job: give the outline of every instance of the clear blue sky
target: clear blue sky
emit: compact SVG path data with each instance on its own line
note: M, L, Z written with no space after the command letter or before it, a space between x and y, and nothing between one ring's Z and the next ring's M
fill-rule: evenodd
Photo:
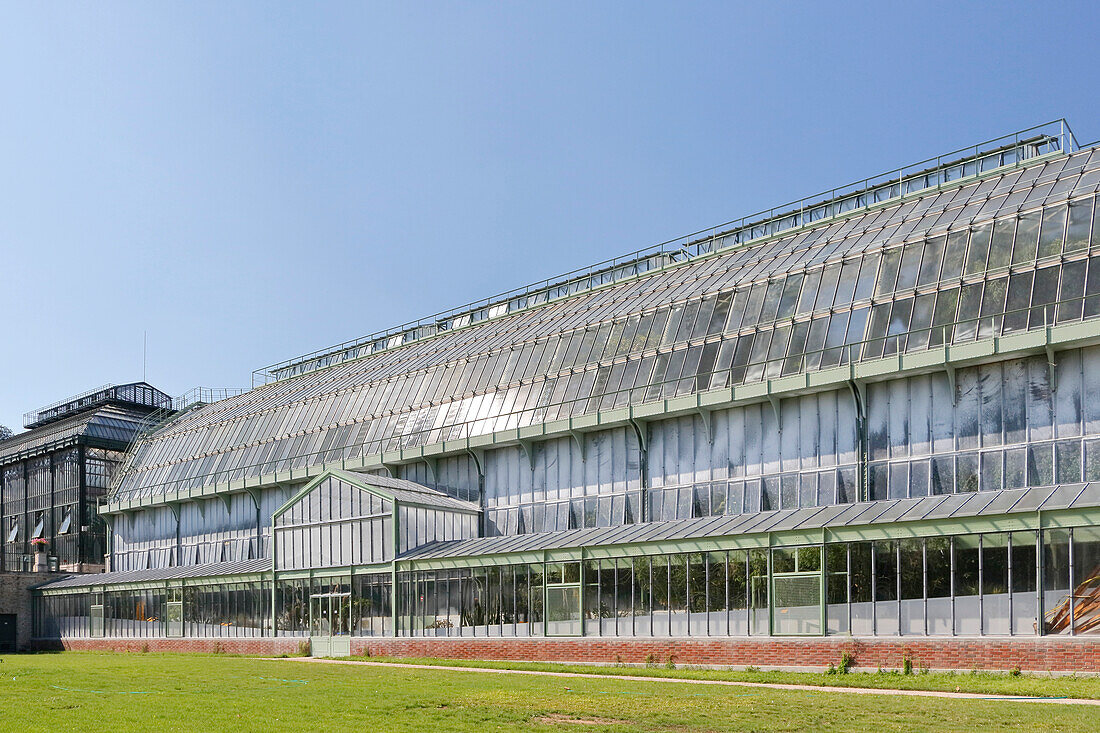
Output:
M18 428L24 411L103 383L141 379L143 331L148 331L148 379L173 395L197 386L247 386L252 369L892 168L1053 118L1067 116L1082 143L1100 138L1100 28L1094 3L681 3L555 2L536 3L4 3L0 8L0 313L0 422Z

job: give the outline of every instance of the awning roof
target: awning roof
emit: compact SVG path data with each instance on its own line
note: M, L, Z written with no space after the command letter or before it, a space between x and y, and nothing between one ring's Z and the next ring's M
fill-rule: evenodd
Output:
M636 524L614 527L448 541L426 545L401 555L398 560L469 557L561 549L736 536L782 531L882 525L897 523L1008 515L1040 511L1100 507L1100 481L991 492L955 494L776 511L741 515ZM48 590L268 572L272 569L270 559L251 560L155 569L72 576L39 586L39 590ZM399 480L371 476L385 482Z
M431 543L400 556L399 560L464 557L584 547L720 537L782 531L819 529L1001 515L1035 511L1100 506L1100 482L988 492L942 495L921 498L866 502L708 518L636 524L615 527L572 530L558 532L481 538Z
M17 434L0 443L0 463L31 455L39 450L67 443L75 443L79 439L112 442L124 446L130 442L140 427L144 413L117 406L105 406L97 410L84 413Z
M381 489L382 493L390 495L400 503L435 507L472 513L479 513L480 509L476 504L452 497L442 492L412 481L371 474L338 470L331 470L330 473L347 481Z
M250 574L270 571L272 566L269 558L249 560L169 567L165 568L111 572L95 574L74 575L38 586L38 590L50 590L74 587L91 587L130 583Z

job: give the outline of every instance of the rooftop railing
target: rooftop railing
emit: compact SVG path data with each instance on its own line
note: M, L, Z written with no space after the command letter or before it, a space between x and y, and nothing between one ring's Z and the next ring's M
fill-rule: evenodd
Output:
M142 439L174 419L181 412L195 406L199 406L244 393L246 388L218 388L196 387L184 394L168 400L162 405L144 417L138 424L125 451L125 457L115 474L112 484L112 489L133 464L136 456L134 449Z
M248 389L244 388L220 388L196 387L182 395L172 398L172 406L174 410L179 411L198 405L207 404L243 394Z
M156 408L161 407L170 402L170 398L162 392L143 382L118 385L107 384L51 404L45 407L24 414L24 427L29 429L51 422L100 404L116 401Z
M875 206L911 194L932 189L1057 152L1074 153L1079 147L1066 119L1058 119L973 145L749 215L560 275L365 336L277 363L253 372L253 387L302 374L397 347L442 333L642 274L724 248L741 245L783 232Z

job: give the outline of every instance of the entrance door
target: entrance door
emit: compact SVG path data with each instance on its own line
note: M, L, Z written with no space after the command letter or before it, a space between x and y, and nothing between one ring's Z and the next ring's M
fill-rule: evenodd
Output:
M350 593L328 593L310 595L310 632L311 654L317 657L350 656Z
M0 652L16 652L16 614L0 614Z

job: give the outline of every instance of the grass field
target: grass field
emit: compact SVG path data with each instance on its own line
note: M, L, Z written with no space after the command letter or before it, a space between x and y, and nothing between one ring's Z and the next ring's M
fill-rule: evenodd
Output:
M409 658L391 659L374 655L368 661L394 662L428 665L599 674L783 684L975 693L990 695L1100 699L1100 677L1039 674L1014 675L991 672L948 672L903 674L897 671L869 672L851 672L846 674L764 671L735 671L685 666L669 668L662 664L647 667L587 665L539 662L505 661L480 661L459 659ZM359 661L363 657L351 657Z
M543 677L368 666L330 665L224 656L71 653L0 657L0 727L4 730L221 731L342 730L363 726L382 731L589 730L597 731L856 730L860 731L1097 730L1100 713L1096 707L981 700L958 700L694 685L684 683Z

